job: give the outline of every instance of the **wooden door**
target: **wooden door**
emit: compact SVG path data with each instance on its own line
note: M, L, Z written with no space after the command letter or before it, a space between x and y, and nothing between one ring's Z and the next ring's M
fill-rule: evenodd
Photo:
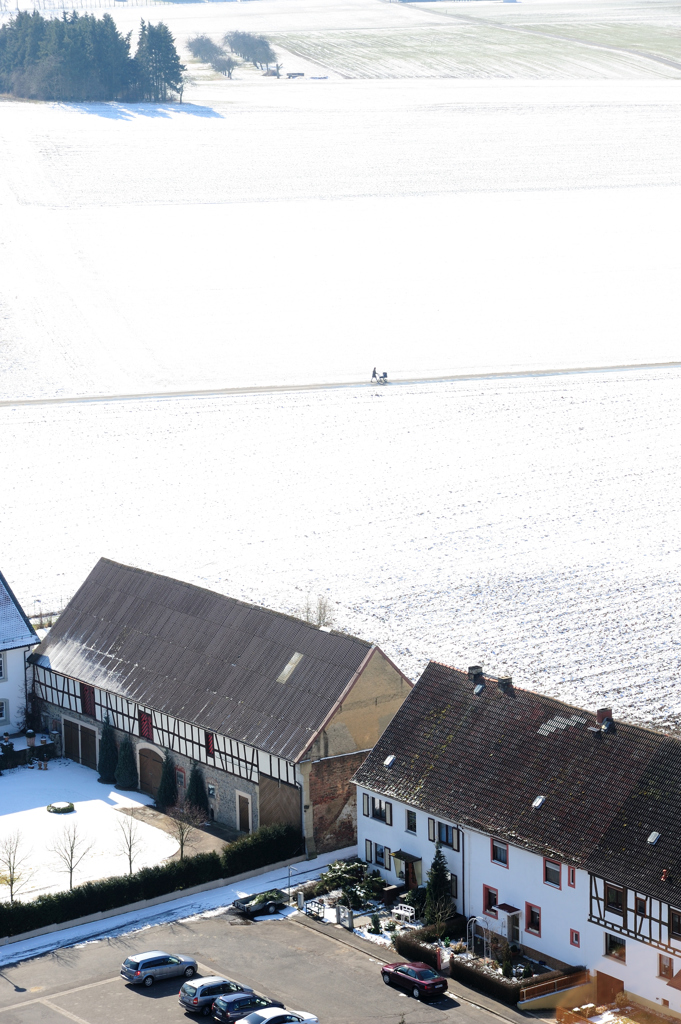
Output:
M597 1002L598 1006L613 1003L618 992L623 991L624 986L621 980L598 971L597 972Z
M417 884L414 866L413 862L405 862L405 881L407 889L411 890L417 888Z
M80 759L81 763L89 768L96 770L97 766L96 745L96 732L93 730L81 725L80 728Z
M247 797L240 795L238 797L238 830L246 833L250 831L249 812L249 801Z
M77 762L80 762L79 728L77 724L68 720L64 720L64 756Z
M162 757L154 751L147 749L140 749L139 754L140 776L140 789L149 794L155 798L160 784L163 761Z

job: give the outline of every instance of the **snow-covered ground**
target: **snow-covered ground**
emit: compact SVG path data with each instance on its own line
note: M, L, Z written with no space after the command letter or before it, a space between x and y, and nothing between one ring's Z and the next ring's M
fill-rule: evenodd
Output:
M139 792L126 792L98 783L96 772L67 760L49 762L48 771L21 767L3 772L0 782L0 806L2 817L2 838L19 832L22 852L27 858L20 872L26 880L18 894L19 899L30 899L41 893L68 889L68 877L62 862L52 850L65 828L76 825L82 851L91 843L91 847L74 874L74 884L126 873L128 869L127 855L120 847L121 837L119 823L128 819L115 808L129 808L154 803L152 799ZM158 864L175 853L180 847L172 836L141 821L135 821L139 843L134 864L135 870ZM62 801L74 804L74 811L66 815L47 812L47 805ZM0 899L8 899L8 889L0 884Z

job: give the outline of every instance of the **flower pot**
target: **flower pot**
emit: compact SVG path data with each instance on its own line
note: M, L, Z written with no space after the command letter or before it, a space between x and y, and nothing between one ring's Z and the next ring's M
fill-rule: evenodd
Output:
M27 746L30 747L34 747L36 738L35 735L31 736L27 735L26 738Z
M40 741L41 745L46 745L47 743L47 737L42 735Z

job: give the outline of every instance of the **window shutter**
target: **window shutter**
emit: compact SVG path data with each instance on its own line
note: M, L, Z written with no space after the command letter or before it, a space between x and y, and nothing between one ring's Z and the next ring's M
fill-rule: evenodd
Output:
M428 818L428 839L433 842L435 841L435 820L431 818Z
M384 849L384 862L386 870L389 871L391 870L391 852L390 848L386 846Z
M386 814L385 819L386 824L392 826L393 821L392 818L392 805L390 802L386 802L385 806L385 810Z
M368 838L365 842L365 859L367 863L372 863L372 842Z
M368 794L364 793L363 796L363 812L364 816L370 816L370 809L369 798Z

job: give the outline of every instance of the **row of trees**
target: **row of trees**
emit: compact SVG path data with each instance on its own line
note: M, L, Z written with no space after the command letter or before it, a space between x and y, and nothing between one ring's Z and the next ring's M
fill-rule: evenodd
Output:
M164 23L153 25L142 20L135 55L131 56L131 33L122 36L110 15L105 14L99 19L90 14L64 13L61 18L45 18L38 12L19 11L9 22L0 28L0 91L24 98L66 101L120 100L164 102L173 94L182 94L184 66L180 62L171 32Z
M270 43L265 37L251 33L236 31L225 34L221 46L205 35L198 35L188 40L187 46L192 55L197 59L212 66L214 70L224 74L231 79L233 70L239 65L227 51L226 47L243 60L263 70L267 70L273 63L278 78L281 65L277 63L276 55Z

